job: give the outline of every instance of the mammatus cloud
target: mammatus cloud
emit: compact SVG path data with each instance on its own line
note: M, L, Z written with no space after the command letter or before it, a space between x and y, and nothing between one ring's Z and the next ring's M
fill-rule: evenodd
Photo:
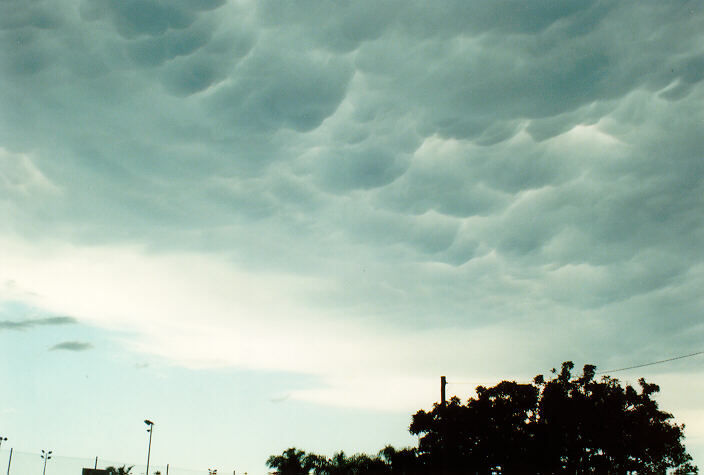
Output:
M87 342L73 341L65 341L52 346L48 351L54 351L59 350L76 352L85 351L93 348L92 344Z
M0 321L0 329L17 330L24 330L39 326L48 326L74 324L77 323L77 319L70 317L60 316L58 317L49 317L43 318L12 321L8 320Z
M440 372L468 375L532 373L568 358L612 367L656 359L673 348L694 349L702 337L704 266L704 162L702 158L704 12L701 2L437 2L311 2L304 7L276 2L177 1L75 2L57 0L0 6L0 37L10 47L0 51L0 278L16 281L26 301L110 328L129 328L140 336L125 344L192 366L221 366L311 373L320 377L325 387L291 396L322 402L392 407L411 392L393 388L423 387ZM385 401L373 396L379 383L388 384Z

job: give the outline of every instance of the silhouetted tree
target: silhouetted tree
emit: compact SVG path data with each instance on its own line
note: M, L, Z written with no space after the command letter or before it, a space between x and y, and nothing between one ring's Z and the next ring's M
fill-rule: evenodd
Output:
M378 475L390 473L390 467L380 457L371 457L365 454L356 454L351 457L346 456L345 452L341 451L333 455L330 459L322 458L315 470L315 475L360 475L364 474L373 475Z
M642 473L663 473L668 468L677 468L683 473L697 473L682 443L683 426L672 423L673 415L659 410L651 396L660 390L658 386L639 379L640 392L630 386L622 387L617 379L605 377L596 382L594 365L585 365L582 376L573 379L571 374L574 364L566 362L552 380L546 381L542 375L535 377L533 385L504 381L491 388L477 387L477 396L463 405L455 396L446 405L436 404L431 412L419 411L413 416L410 432L419 436L418 459L420 469L428 473L624 473L631 471Z
M684 425L674 424L672 414L659 410L658 405L651 397L659 391L658 385L647 383L643 378L639 379L640 392L628 384L624 389L617 379L606 376L599 381L594 379L596 366L585 365L581 377L571 379L571 371L575 365L567 361L553 380L545 382L541 377L536 377L535 384L541 388L542 395L539 406L539 422L536 433L542 451L543 467L557 470L584 472L589 470L622 472L635 471L642 473L662 473L668 468L677 468L696 473L696 468L690 464L691 459L682 442Z
M399 450L390 445L388 445L379 452L379 456L384 460L389 467L392 474L405 475L414 475L423 473L422 468L419 462L417 451L415 448L406 448Z
M538 390L532 385L505 381L492 388L477 387L477 399L470 399L464 406L455 396L444 406L437 404L431 412L420 411L414 415L410 430L414 435L423 434L419 442L419 454L421 463L429 470L443 470L453 473L460 473L467 468L484 473L489 473L501 467L502 471L528 473L534 470L534 464L530 462L534 458L535 444L531 429L536 419L535 411L538 399Z
M662 473L673 468L677 474L699 473L682 443L684 425L674 424L672 415L659 409L653 398L660 388L640 378L638 390L627 384L624 388L617 379L606 376L596 381L596 366L585 365L581 376L572 378L573 363L565 362L549 381L539 374L530 385L504 381L492 387L477 386L476 395L464 404L454 396L444 405L436 403L431 411L419 410L412 418L410 433L420 436L418 447L398 450L391 446L383 448L376 457L360 454L349 457L341 451L328 458L291 448L279 456L271 456L266 463L284 475L308 474L311 470L317 475L399 474L403 475L436 474L509 474Z
M293 448L289 448L280 455L268 457L267 464L270 468L275 468L280 475L296 475L312 473L316 475L379 475L391 473L391 466L378 456L374 457L364 454L356 454L349 457L342 451L335 453L330 459L313 453L309 453Z
M126 467L125 465L122 466L117 468L113 466L106 467L106 471L111 475L126 475L130 474L133 467L133 466Z
M273 455L268 458L266 463L268 467L276 470L280 475L296 475L307 474L319 464L319 457L313 454L307 454L303 451L295 448L289 448L280 455L275 456Z
M366 454L355 454L352 458L352 468L351 474L360 474L378 475L391 473L391 468L384 460L377 456L373 457Z

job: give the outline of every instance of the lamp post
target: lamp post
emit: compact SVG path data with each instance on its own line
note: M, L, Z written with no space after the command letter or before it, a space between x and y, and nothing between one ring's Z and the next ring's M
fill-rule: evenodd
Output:
M48 460L52 458L51 453L52 455L52 451L45 452L47 451L43 450L42 451L41 457L44 461L43 468L43 475L45 475L46 469L46 465Z
M150 454L152 435L153 430L154 422L153 422L149 420L144 420L144 423L148 426L147 431L149 433L149 437L148 454L147 458L146 475L149 475L149 470Z
M9 475L10 471L10 466L12 458L12 449L11 447L8 460L8 464L7 473ZM6 441L9 439L6 437L0 437L0 445L1 447L2 442Z

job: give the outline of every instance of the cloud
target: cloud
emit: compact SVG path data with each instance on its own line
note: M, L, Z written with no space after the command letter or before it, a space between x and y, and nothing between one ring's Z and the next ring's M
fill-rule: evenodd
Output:
M7 194L28 196L35 193L50 194L55 194L59 193L57 187L50 182L35 165L29 155L13 153L0 147L0 165L2 169L0 172L0 190Z
M73 341L65 341L52 346L48 351L54 351L59 350L76 352L85 351L93 348L92 344L87 342Z
M81 6L81 13L83 18L93 20L107 18L119 34L127 39L142 36L157 36L165 34L170 30L184 30L194 23L199 10L211 10L217 8L223 4L223 0L213 1L191 2L167 2L147 0L118 2L108 0L83 2Z
M134 330L126 346L192 366L226 366L316 374L325 387L291 394L311 400L392 406L394 385L382 404L373 397L375 385L393 373L399 387L420 388L439 371L471 374L524 372L571 357L619 365L622 359L647 359L674 346L693 347L701 337L704 190L701 133L703 96L701 47L704 13L699 2L513 2L313 2L306 8L277 2L163 1L100 1L75 6L71 1L29 2L2 8L0 38L11 47L0 51L0 279L16 282L16 295L40 308L109 328ZM345 367L349 380L336 376Z
M24 330L39 326L50 326L74 324L78 322L74 317L57 316L59 317L51 317L14 321L5 320L0 322L0 329L17 330Z
M289 128L299 132L306 132L317 128L325 118L333 114L346 94L347 85L353 73L352 67L345 58L313 52L299 52L294 56L281 54L282 38L260 38L256 51L239 66L238 73L231 82L216 91L208 101L208 108L221 120L236 124L238 128L255 132L268 132L283 128Z
M270 398L270 402L275 403L280 403L284 402L290 398L291 396L291 394L287 394L289 393L283 395Z

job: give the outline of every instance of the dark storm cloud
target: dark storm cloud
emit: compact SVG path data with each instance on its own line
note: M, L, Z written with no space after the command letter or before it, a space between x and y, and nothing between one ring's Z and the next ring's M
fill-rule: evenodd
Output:
M183 0L173 1L129 0L125 1L109 0L86 0L81 5L80 11L83 18L87 20L108 19L109 22L121 36L129 39L139 36L157 36L162 35L170 30L182 30L187 28L195 22L199 11L216 9L224 4L225 0Z
M54 351L59 350L76 352L85 351L93 348L92 344L87 342L73 341L65 341L52 346L48 351Z
M278 50L282 45L262 46L261 53L248 59L240 68L231 85L224 86L212 96L211 107L221 119L246 130L252 128L254 132L274 131L285 127L300 132L309 131L319 126L323 120L334 112L345 95L347 85L352 73L352 68L344 59L301 52L291 56L276 52L269 48Z
M368 189L381 187L389 184L402 175L408 167L409 157L395 151L366 144L356 145L334 149L322 150L310 158L319 173L320 185L333 191L345 192L355 188Z
M496 1L490 8L465 1L464 6L454 10L433 7L427 16L440 16L442 22L458 28L452 35L442 28L434 28L425 41L419 42L408 32L413 18L427 18L414 9L400 28L389 33L393 41L364 43L360 49L357 63L361 71L389 79L384 85L396 88L400 79L404 81L403 89L397 92L405 95L409 107L421 115L425 133L477 140L484 134L495 135L490 128L499 126L499 138L509 136L514 129L504 123L517 119L542 119L576 110L593 102L618 98L638 88L659 89L677 81L690 82L689 76L700 81L698 52L693 51L689 34L700 24L700 18L683 5L670 8L657 3L641 4L637 11L604 2L582 2L573 6L546 3L543 7L508 5ZM656 37L647 35L654 28L663 34ZM700 5L689 4L699 12Z
M642 314L643 327L660 325L657 315L680 293L693 299L688 312L701 315L701 299L687 292L701 281L704 191L701 149L704 10L700 3L581 1L559 2L356 2L86 1L80 5L58 1L16 2L0 7L0 38L8 47L0 50L0 188L9 198L0 203L1 229L32 239L49 235L81 244L139 242L151 249L194 250L219 254L248 268L266 268L319 277L336 284L309 297L311 305L349 309L398 323L471 326L533 318L540 313L603 322L610 308L624 327ZM693 328L693 320L677 319L682 328Z
M363 42L379 38L389 26L401 9L399 2L328 2L304 1L295 3L266 0L256 4L257 16L264 26L282 29L295 29L304 31L309 40L328 50L343 53L353 51Z

